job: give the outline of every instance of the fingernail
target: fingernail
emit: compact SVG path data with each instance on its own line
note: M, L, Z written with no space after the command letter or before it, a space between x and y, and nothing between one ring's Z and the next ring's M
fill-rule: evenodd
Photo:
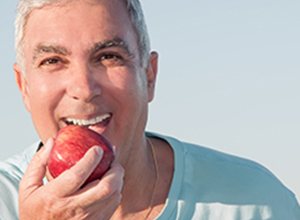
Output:
M103 154L103 149L99 146L96 146L95 149L96 154L100 156L101 158Z
M115 144L114 146L112 146L113 153L114 153L115 155L117 150Z
M50 151L52 149L53 143L54 142L53 138L49 138L46 142L44 146L45 146L46 150Z

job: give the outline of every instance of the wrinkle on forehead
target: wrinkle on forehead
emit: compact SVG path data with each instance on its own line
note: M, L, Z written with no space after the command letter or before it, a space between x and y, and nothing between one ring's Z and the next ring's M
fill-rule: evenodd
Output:
M58 9L62 7L67 9L63 9L64 13L67 12L64 10L69 10L68 7L72 10L74 5L80 4L80 2L89 5L102 5L100 4L106 5L105 8L109 7L107 11L114 10L117 2L120 7L123 3L125 6L124 1L116 0L68 0L52 1L50 0L48 4L43 7L39 9L34 9L32 12L35 10L46 10L46 11L54 9L54 14L50 15L50 18L57 19L58 14L57 16L56 12L60 13L62 12ZM89 42L93 45L86 45L85 52L90 53L104 49L113 47L117 47L123 49L126 53L131 55L134 54L139 57L138 45L134 45L131 49L130 42L126 42L122 37L118 36L118 33L111 33L116 36L105 36L112 39L104 39L98 42L94 37L95 42ZM37 45L31 45L34 47L31 57L33 61L38 57L43 54L47 54L70 55L72 49L67 47L63 44L60 44L58 41L48 42L47 41L43 42L42 41ZM40 33L44 32L41 28ZM50 25L54 26L50 22L49 26ZM80 10L76 5L75 7ZM57 7L57 12L55 7ZM85 40L86 44L88 42ZM122 8L121 10L124 12ZM105 12L106 10L102 11Z

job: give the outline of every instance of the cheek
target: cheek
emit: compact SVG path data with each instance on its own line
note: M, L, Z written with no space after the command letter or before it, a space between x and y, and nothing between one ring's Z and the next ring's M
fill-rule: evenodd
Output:
M103 95L109 99L112 99L117 106L116 107L119 113L119 117L118 120L122 121L122 118L130 118L131 120L141 114L140 112L143 110L145 105L147 105L147 90L145 80L140 74L132 70L128 69L125 71L114 71L108 72L107 76L108 76L107 80L105 84L103 84Z
M34 124L39 135L42 140L46 140L48 137L52 136L56 133L57 129L57 125L55 115L55 111L58 105L60 98L60 91L59 84L52 83L46 80L37 78L31 80L28 89L29 99L31 110L31 116Z
M114 98L117 102L119 111L119 116L118 120L123 121L124 120L130 124L136 124L141 118L144 113L148 103L147 94L147 85L146 80L135 72L130 72L126 74L113 75L115 76L111 78L114 83L114 86L110 92L114 94Z
M142 73L137 72L134 68L130 69L122 70L122 69L114 71L108 72L108 80L113 87L118 91L125 96L125 98L129 96L136 96L137 98L146 96L145 95L147 90L147 86L146 75Z
M31 107L36 109L37 108L41 110L46 108L50 108L50 106L54 105L57 95L57 86L56 84L52 84L44 80L35 79L34 81L33 79L29 85L28 92L30 99Z

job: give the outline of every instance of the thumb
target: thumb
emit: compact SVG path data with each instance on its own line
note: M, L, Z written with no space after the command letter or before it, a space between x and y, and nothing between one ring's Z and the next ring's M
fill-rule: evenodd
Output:
M43 148L35 154L33 158L29 164L25 173L20 183L20 192L29 193L33 192L34 191L38 188L43 185L43 179L45 175L47 167L48 159L54 142L52 138L48 139L48 140Z

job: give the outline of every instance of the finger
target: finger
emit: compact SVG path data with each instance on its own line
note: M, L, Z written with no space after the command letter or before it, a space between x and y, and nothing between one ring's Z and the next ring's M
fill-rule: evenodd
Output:
M112 148L114 155L115 161L119 161L120 157L120 150L114 145L113 144Z
M115 193L119 194L122 190L124 182L124 170L122 166L121 165L117 163L113 163L111 169L103 176L101 180L98 180L93 182L85 187L75 195L74 196L79 203L79 205L83 207L87 207L91 205L96 201L102 201L109 198L110 197Z
M84 183L90 175L94 170L102 158L103 154L102 147L94 146L88 150L84 156L72 167L64 172L55 179L47 184L47 188L52 189L54 194L61 197L65 196L69 196L78 190Z
M50 138L42 149L35 154L33 158L29 164L25 173L23 177L24 187L29 186L39 186L43 184L43 180L46 170L48 158L53 145L53 140L54 139Z
M122 197L120 193L116 192L115 193L105 200L101 200L92 204L91 206L87 208L88 212L91 213L91 219L111 219L111 217L114 213L115 211L118 207L121 201Z
M104 188L103 185L104 184L99 182L108 182L107 186L108 185L112 186L116 183L109 183L114 180L112 179L118 177L121 181L119 182L122 184L118 184L111 188L117 189L117 191L121 191L122 186L123 182L124 175L124 171L123 167L119 164L115 162L113 162L110 169L106 172L102 178L94 181L88 184L76 193L77 194L82 194L90 190L98 185L101 184L100 187ZM93 192L90 192L90 194L93 194Z
M47 164L49 156L50 153L53 146L53 140L52 138L48 139L48 140L43 148L35 154L35 155L28 166L20 184L20 189L21 191L25 189L30 190L28 189L34 190L42 185L43 185L43 179L45 175L46 171Z

